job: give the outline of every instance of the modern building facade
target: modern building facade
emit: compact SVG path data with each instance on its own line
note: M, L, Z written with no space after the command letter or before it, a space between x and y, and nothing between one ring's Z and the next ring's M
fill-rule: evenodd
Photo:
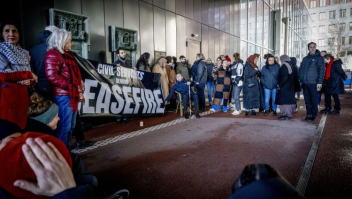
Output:
M306 3L309 5L309 12L313 21L313 41L317 43L320 50L325 50L330 53L337 57L341 58L344 63L344 69L352 69L352 2L349 0L332 1L334 0L326 1L328 0L313 1L311 0Z
M56 9L69 12L88 17L89 35L87 58L103 62L112 63L109 39L109 27L113 26L137 31L137 40L136 57L147 51L151 54L151 64L154 64L154 57L160 54L164 54L178 57L184 54L192 64L197 52L201 52L208 58L215 60L218 55L228 55L232 57L233 52L241 52L244 61L250 54L257 53L262 55L269 52L278 56L284 53L297 57L299 61L307 54L306 44L311 40L312 31L310 26L311 20L306 6L303 0L166 0L37 0L31 1L19 0L5 1L5 7L13 8L0 13L1 19L13 19L21 26L21 43L24 48L29 49L37 43L38 35L49 23L49 9Z
M241 0L241 53L246 57L251 54L256 53L263 54L270 53L278 56L285 54L297 58L298 62L307 54L307 44L311 41L312 29L310 25L311 23L311 18L309 15L307 7L303 0L262 0L252 1Z

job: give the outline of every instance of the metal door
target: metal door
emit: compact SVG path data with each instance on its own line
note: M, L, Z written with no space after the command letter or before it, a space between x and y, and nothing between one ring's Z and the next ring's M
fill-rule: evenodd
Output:
M191 40L187 40L187 55L186 59L188 60L189 67L190 65L190 68L196 59L196 55L201 52L200 46L200 42L199 41Z

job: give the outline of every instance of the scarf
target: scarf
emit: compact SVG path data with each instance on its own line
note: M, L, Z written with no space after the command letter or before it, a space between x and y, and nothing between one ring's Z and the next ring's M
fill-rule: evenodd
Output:
M248 57L247 61L255 70L257 68L258 70L258 66L254 63L254 60L258 57L255 55L250 55L252 56ZM258 75L256 75L256 79L258 79Z
M286 55L282 55L281 57L280 55L280 60L283 66L284 65L287 67L289 75L290 74L292 74L292 68L290 64L288 63L291 61L290 57Z
M333 56L330 60L330 61L327 66L326 68L325 79L326 80L328 80L330 78L331 72L331 68L334 61L335 60Z
M8 61L12 66L20 65L21 69L18 70L14 68L11 70L16 71L22 71L26 70L30 71L31 70L28 57L29 54L27 50L22 49L20 45L15 46L5 41L4 42L0 42L0 52Z
M82 101L84 101L83 92L81 85L82 80L81 78L81 74L78 66L71 52L67 51L66 51L64 55L65 64L67 65L70 70L71 80L69 87L70 103L70 107L73 108L73 112L76 112L78 108L78 103Z

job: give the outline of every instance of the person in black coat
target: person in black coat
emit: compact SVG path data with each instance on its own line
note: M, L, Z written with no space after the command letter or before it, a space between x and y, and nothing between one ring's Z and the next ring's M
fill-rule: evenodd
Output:
M30 56L31 58L30 63L32 71L32 72L38 76L38 82L36 85L36 91L43 97L47 99L52 99L52 96L51 85L48 81L46 77L45 70L45 63L44 65L45 58L45 54L46 56L48 46L46 42L48 37L52 34L51 33L58 29L57 27L53 26L47 26L44 31L40 32L39 37L39 43L34 46L30 49Z
M343 80L345 80L347 77L345 73L342 68L342 61L339 59L335 59L332 55L328 54L327 53L324 57L324 61L328 64L326 68L325 79L325 110L323 110L324 113L337 114L339 114L341 109L340 105L340 101L338 95L340 94L344 94L345 92ZM334 111L331 112L331 96L333 97L335 102Z
M255 111L255 109L260 107L261 103L261 95L262 91L258 79L260 75L260 73L258 69L258 66L254 63L256 63L258 59L256 55L251 55L247 60L247 61L244 67L244 72L243 79L244 77L243 90L243 105L246 110L246 112L245 116L249 117L249 111L252 110L252 115L255 116L257 115Z
M290 58L286 55L282 55L280 58L281 64L282 64L279 71L278 84L277 88L278 92L276 96L276 105L280 105L280 109L281 115L278 119L284 120L288 120L292 117L292 113L295 111L296 105L295 107L296 99L295 101L294 83L294 79L292 66L290 64Z

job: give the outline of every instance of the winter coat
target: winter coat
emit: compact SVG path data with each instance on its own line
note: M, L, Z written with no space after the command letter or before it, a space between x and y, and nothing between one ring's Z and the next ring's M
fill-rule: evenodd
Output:
M20 72L0 73L0 119L6 120L16 124L22 129L24 129L26 125L27 117L27 113L29 106L29 97L28 86L24 86L17 83L17 82L22 80L33 79L32 73L29 71L24 71ZM33 81L30 82L34 83Z
M65 95L69 95L69 88L68 88L71 81L71 75L70 68L66 65L65 60L63 54L57 50L56 49L52 49L47 52L47 53L45 57L45 71L48 82L51 84L53 95L58 96ZM84 88L84 85L81 85L82 88Z
M175 84L176 82L176 74L174 69L173 68L172 69L170 65L166 65L165 68L168 75L169 85L168 83L169 89L170 91Z
M290 57L291 61L290 64L291 62L293 72L294 84L294 91L296 92L300 92L301 90L300 82L299 73L299 69L297 65L297 59L294 57Z
M142 62L138 64L140 65L137 66L137 68L139 71L151 72L152 71L150 66L149 63L146 67L145 64L143 64Z
M215 93L213 102L214 104L213 105L217 106L216 109L217 111L220 107L221 102L223 99L223 106L227 106L228 105L228 101L230 97L230 92L231 78L231 74L230 72L226 70L226 71L222 68L220 66L219 70L214 73L214 77L216 90Z
M257 77L257 70L255 70L247 61L244 68L244 77L243 90L243 104L244 108L249 109L255 108L259 108L261 104L260 99L261 101L260 97L262 92L261 86L259 84ZM254 86L250 88L248 87L250 84L254 84Z
M325 93L328 94L344 94L345 92L343 80L344 79L346 75L342 68L342 63L341 59L335 59L331 67L330 76L330 77L326 82Z
M279 91L276 96L276 98L275 103L278 105L291 105L296 103L295 97L294 86L293 69L291 74L290 75L286 65L283 64L280 68L279 73L278 81Z
M188 81L187 80L183 78L181 82L177 81L175 85L174 85L170 91L169 95L168 96L165 101L170 101L172 99L173 95L175 92L176 91L180 93L182 95L188 94L189 92L189 87L187 84ZM191 85L190 86L194 86L195 84L195 82L191 82Z
M234 62L230 68L231 73L231 77L232 83L230 84L237 86L243 86L243 77L244 69L243 60L239 59L238 61Z
M46 77L45 68L45 58L47 51L47 45L46 41L47 39L51 34L51 32L47 30L40 32L39 37L39 43L31 48L30 51L30 56L31 58L30 63L32 71L32 72L38 76L38 81L36 85L36 89L38 89L37 91L44 93L51 93L51 85L48 81Z
M200 60L195 61L193 65L192 64L191 73L192 76L194 81L201 83L206 83L207 81L207 70L206 61L204 59L200 59Z
M158 64L156 64L153 68L153 73L157 73L161 74L161 83L163 91L163 96L165 100L166 98L169 94L169 82L167 73L165 68L160 68L162 67Z
M320 55L320 51L316 49L316 53L312 55L312 54L309 53L306 57L304 57L301 63L299 71L299 76L303 84L322 84L324 79L325 71L325 65L323 57Z
M269 66L267 69L266 66L264 66L261 71L261 79L260 77L261 82L263 85L265 89L271 89L269 90L276 89L278 82L278 78L280 66L277 64L272 64L274 65L269 65Z
M120 64L120 66L126 67L129 68L133 68L125 61L127 60L124 60L119 57L118 58L115 62L111 63L114 65Z
M208 63L206 64L207 68L207 82L214 82L213 71L213 70L215 66L213 63L208 64Z
M190 77L188 65L185 61L185 63L179 62L177 63L176 74L182 74L183 78L187 80L190 80Z

